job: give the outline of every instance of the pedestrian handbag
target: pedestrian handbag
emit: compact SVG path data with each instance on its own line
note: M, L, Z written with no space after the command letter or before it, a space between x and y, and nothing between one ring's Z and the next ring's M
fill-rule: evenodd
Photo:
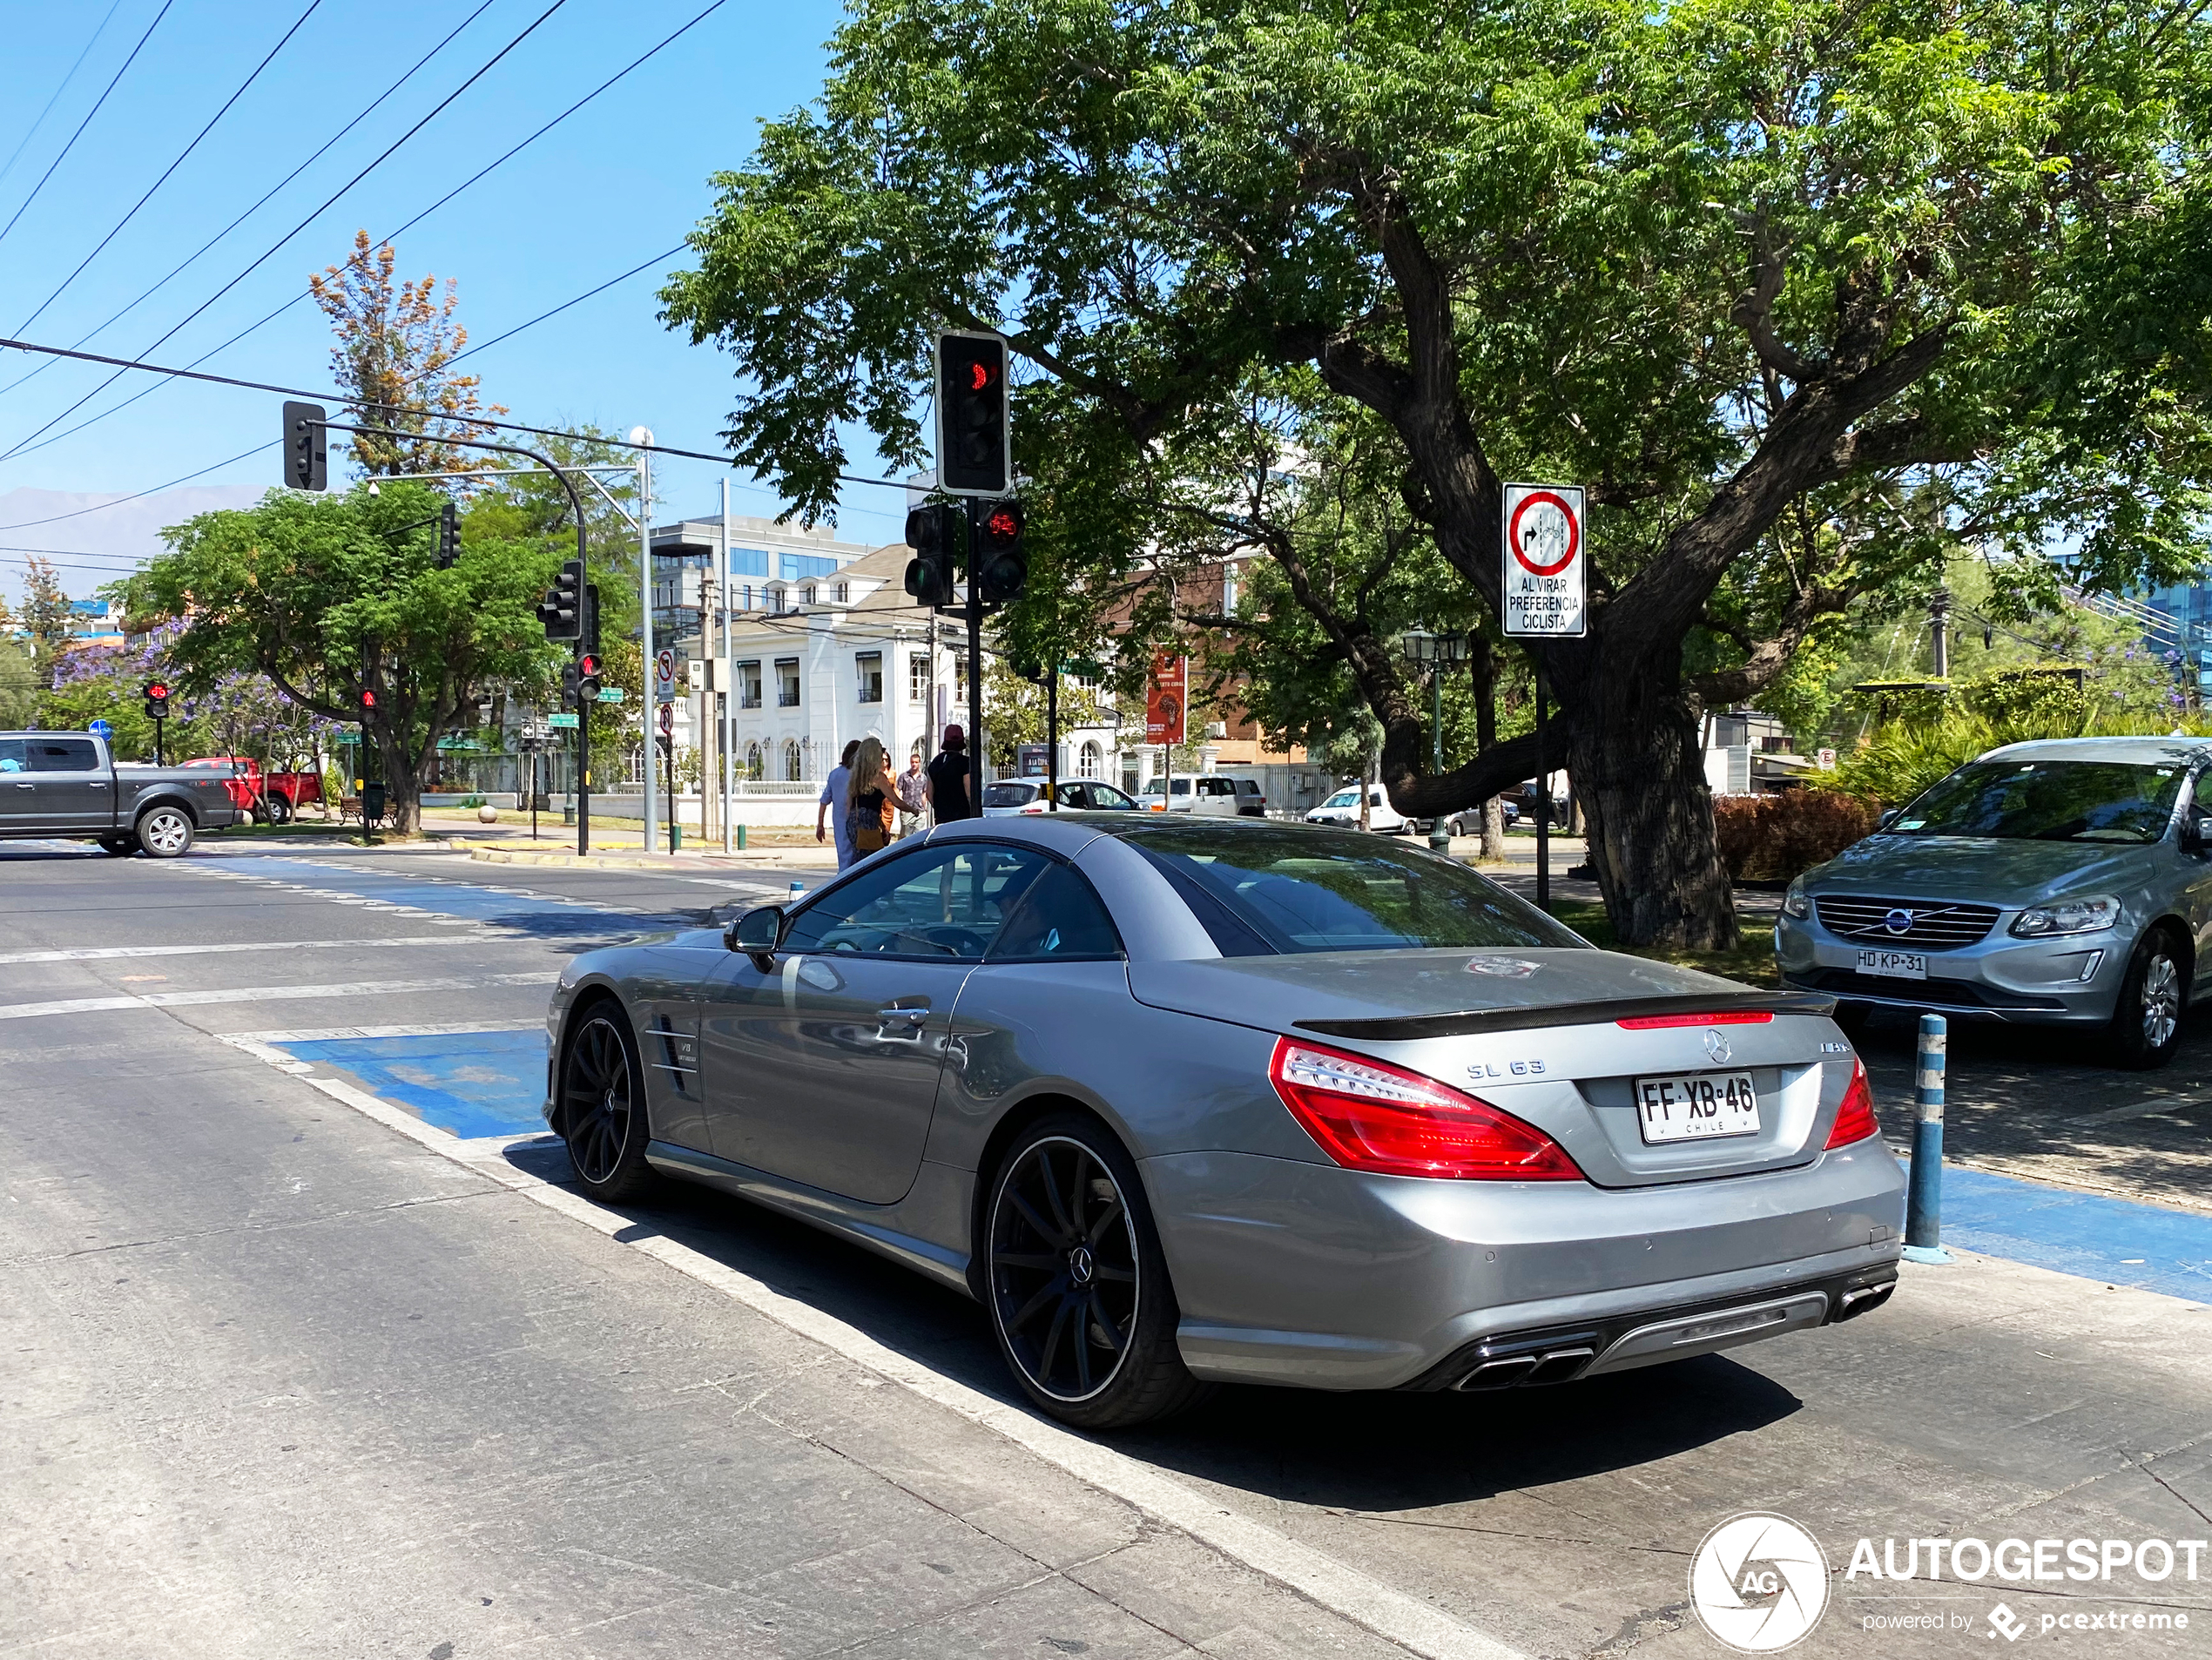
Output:
M871 811L863 802L853 804L848 817L848 840L856 854L871 854L887 846L891 839L888 821L892 816L888 800L878 795L878 807Z

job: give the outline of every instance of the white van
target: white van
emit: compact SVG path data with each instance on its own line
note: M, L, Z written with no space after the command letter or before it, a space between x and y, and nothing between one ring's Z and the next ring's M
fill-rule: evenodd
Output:
M1170 780L1157 777L1146 781L1141 804L1149 811L1188 812L1204 816L1265 816L1264 800L1258 779L1218 773L1175 773ZM1163 792L1163 785L1170 783L1172 791Z
M1304 816L1308 823L1358 828L1359 815L1359 786L1343 787ZM1379 784L1369 786L1369 827L1372 831L1385 833L1403 833L1413 828L1413 821L1398 813L1389 804L1385 790Z

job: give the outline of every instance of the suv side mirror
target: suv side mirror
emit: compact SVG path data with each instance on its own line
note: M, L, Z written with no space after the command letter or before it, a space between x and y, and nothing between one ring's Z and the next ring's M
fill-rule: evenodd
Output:
M744 952L758 960L772 956L781 941L786 914L782 907L767 906L747 911L731 922L725 930L725 948L734 952Z
M1875 827L1878 833L1887 830L1892 824L1898 819L1902 812L1902 808L1892 808L1885 811L1879 816Z
M2179 845L2183 852L2200 855L2212 850L2212 809L2195 806L2182 820L2179 832Z

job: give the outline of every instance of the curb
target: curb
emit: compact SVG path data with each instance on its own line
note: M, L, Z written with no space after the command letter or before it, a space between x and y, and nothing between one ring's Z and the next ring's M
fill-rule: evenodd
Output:
M614 869L639 869L665 872L675 869L735 876L758 873L761 865L706 863L704 858L671 860L668 857L637 854L579 854L550 849L518 848L455 841L446 844L448 851L465 851L474 861L559 868L590 867Z

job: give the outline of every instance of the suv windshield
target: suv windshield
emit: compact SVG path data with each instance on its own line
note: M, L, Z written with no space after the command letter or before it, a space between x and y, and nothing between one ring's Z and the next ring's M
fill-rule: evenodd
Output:
M1260 827L1247 821L1219 820L1182 826L1147 827L1127 836L1129 844L1162 869L1226 955L1423 948L1586 947L1586 941L1534 908L1464 867L1348 833L1313 828Z
M2022 839L2155 842L2165 833L2185 773L2179 766L2068 760L1984 761L1963 766L1912 800L1890 827L1890 833Z

